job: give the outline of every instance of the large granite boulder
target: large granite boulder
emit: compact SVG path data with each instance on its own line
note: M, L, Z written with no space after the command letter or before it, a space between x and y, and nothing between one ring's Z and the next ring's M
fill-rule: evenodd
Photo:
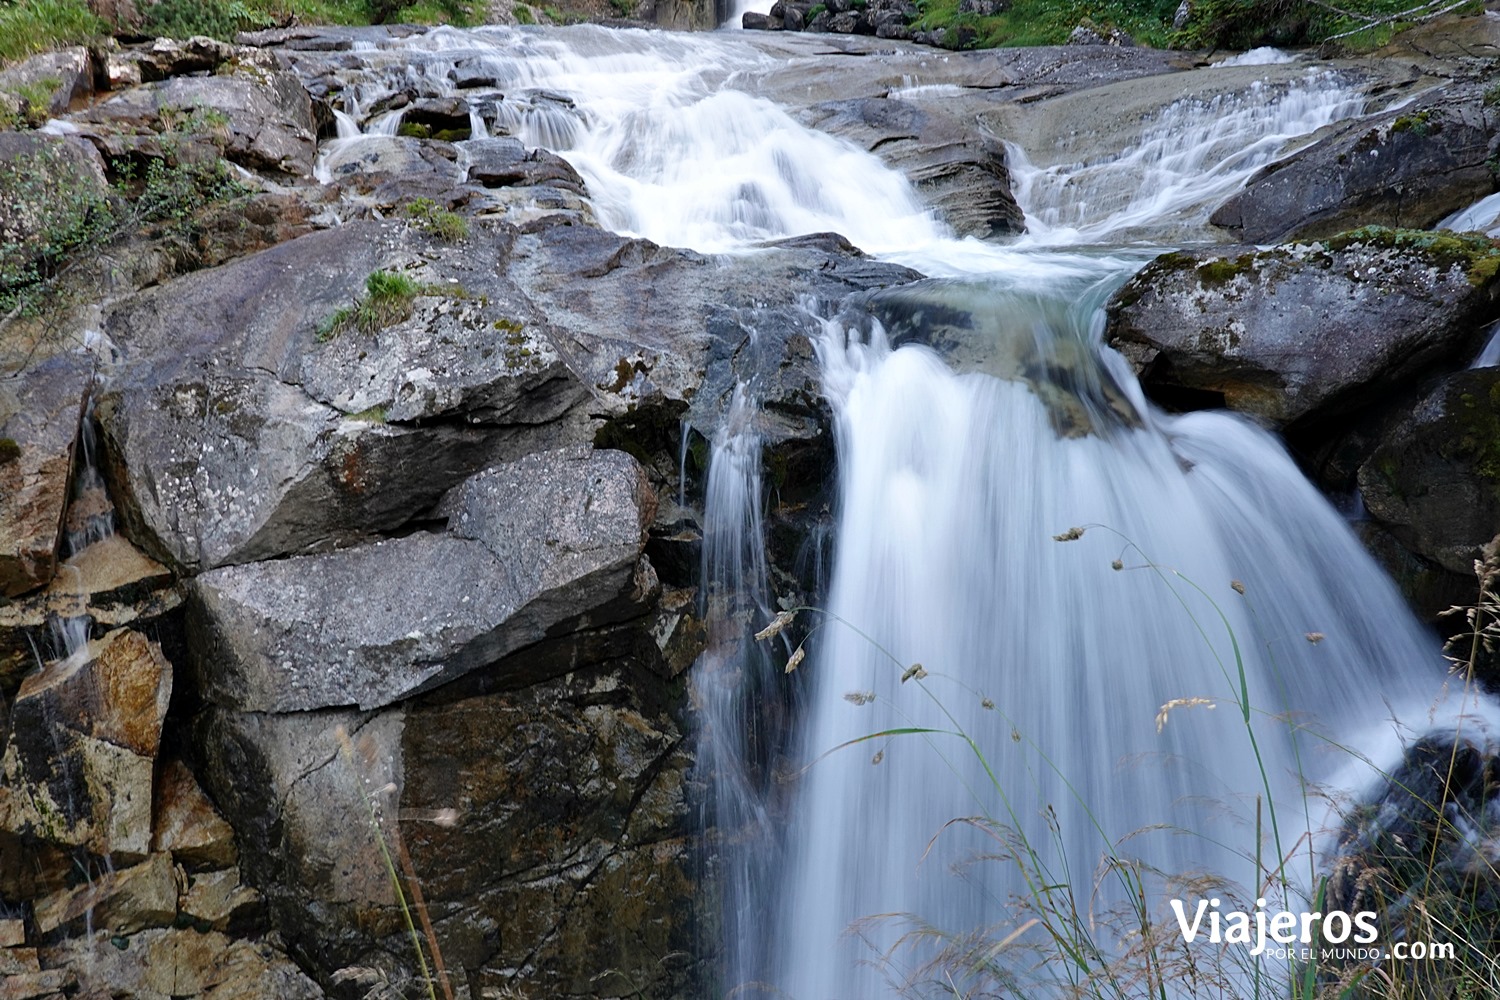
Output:
M1148 393L1170 405L1225 405L1279 426L1352 409L1442 365L1476 352L1485 327L1500 311L1500 250L1487 239L1371 228L1318 242L1258 250L1249 246L1165 254L1138 273L1111 300L1106 339L1134 364Z
M1210 221L1229 230L1235 239L1246 243L1261 244L1326 236L1361 225L1376 225L1424 229L1495 190L1495 176L1490 165L1500 144L1494 138L1500 119L1476 88L1337 126L1327 136L1287 158L1267 166L1215 212Z
M247 168L297 177L310 177L316 154L316 128L310 96L294 74L274 67L275 61L263 55L259 60L229 63L212 76L178 76L123 91L88 110L81 119L107 131L170 137L174 133L209 132L216 136L226 158Z

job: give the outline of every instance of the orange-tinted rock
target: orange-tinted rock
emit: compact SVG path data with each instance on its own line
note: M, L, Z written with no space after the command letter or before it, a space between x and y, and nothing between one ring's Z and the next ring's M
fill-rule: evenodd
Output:
M213 806L193 775L181 761L173 760L162 769L157 784L152 851L169 852L180 863L191 866L212 868L233 865L237 856L233 831Z

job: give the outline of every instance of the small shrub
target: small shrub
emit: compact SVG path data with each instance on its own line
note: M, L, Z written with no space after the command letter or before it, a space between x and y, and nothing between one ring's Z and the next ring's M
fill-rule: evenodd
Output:
M524 4L517 4L513 9L513 14L518 24L523 25L533 25L537 24L535 15L532 8Z
M629 18L633 16L635 4L632 0L610 0L610 5L618 16L622 18Z
M140 30L147 34L182 39L200 35L231 41L237 32L252 28L269 26L272 21L240 0L158 0L143 13Z
M406 213L420 229L446 242L455 243L467 238L470 232L467 221L460 215L442 208L430 199L420 197L406 206Z

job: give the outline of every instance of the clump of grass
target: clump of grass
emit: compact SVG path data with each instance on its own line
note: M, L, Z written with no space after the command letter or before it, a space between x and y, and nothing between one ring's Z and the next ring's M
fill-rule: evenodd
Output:
M426 290L423 286L406 275L392 271L382 270L373 272L366 278L365 293L349 306L342 307L326 318L317 328L317 338L323 341L332 340L347 330L356 329L365 334L370 334L404 320L411 315L415 298Z
M87 43L107 33L107 25L91 11L83 0L15 0L8 3L0 3L0 64L54 48Z
M241 0L155 0L143 13L140 29L144 34L180 39L202 35L231 42L237 32L270 26L272 19Z
M470 234L468 223L464 217L451 211L444 209L431 199L419 198L406 205L405 212L418 228L446 242L453 243L466 239Z
M8 96L14 101L14 110L5 107L5 101L0 101L0 130L13 130L27 128L39 128L47 121L53 96L61 85L61 81L53 76L16 87Z
M534 25L537 23L534 11L531 7L525 4L516 4L512 12L517 23L521 25Z

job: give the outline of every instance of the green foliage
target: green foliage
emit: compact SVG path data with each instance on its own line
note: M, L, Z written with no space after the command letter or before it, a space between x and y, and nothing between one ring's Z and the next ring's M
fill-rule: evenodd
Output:
M224 40L232 40L237 32L267 26L273 22L265 14L254 9L241 0L158 0L144 10L140 29L144 34L182 39L197 36L206 36Z
M0 63L16 60L31 54L65 46L85 43L107 32L107 25L90 11L84 0L13 0L0 3Z
M517 4L513 9L513 14L518 24L523 25L533 25L537 23L535 15L532 8L524 4Z
M49 116L49 109L53 97L62 82L54 76L19 86L8 95L14 100L14 110L6 106L6 102L0 99L0 130L13 130L27 128L37 128L44 125Z
M442 208L429 198L418 198L406 206L406 213L420 229L446 242L455 243L467 238L470 232L467 221L460 215Z
M19 156L0 166L0 197L11 209L10 221L0 225L0 312L6 313L27 302L32 287L54 276L77 249L105 241L119 223L117 210L100 187L73 171L53 149L43 149L35 154Z
M1448 5L1440 0L1414 4L1407 0L1350 0L1325 4L1316 0L1197 0L1189 22L1172 39L1173 44L1183 47L1251 48L1262 45L1299 46L1333 42L1346 49L1367 50L1386 44L1395 33L1438 13ZM1457 13L1478 13L1483 6L1477 2L1457 9Z
M976 48L1062 44L1080 23L1089 23L1102 33L1118 27L1145 45L1166 46L1177 4L1172 0L1017 0L1006 10L988 17L959 12L959 0L917 0L921 15L913 25L916 30L930 31L942 27L969 40L963 47Z
M14 461L20 457L21 450L17 442L11 438L0 438L0 465Z
M319 340L328 341L353 328L368 335L408 318L411 314L415 298L426 291L423 286L402 273L390 271L374 271L366 278L365 294L358 298L353 305L340 308L319 324L316 333Z
M622 18L629 18L633 16L635 7L634 0L610 0L610 5L618 16Z
M819 3L810 8L805 18L809 23L819 15L827 11L827 5Z

